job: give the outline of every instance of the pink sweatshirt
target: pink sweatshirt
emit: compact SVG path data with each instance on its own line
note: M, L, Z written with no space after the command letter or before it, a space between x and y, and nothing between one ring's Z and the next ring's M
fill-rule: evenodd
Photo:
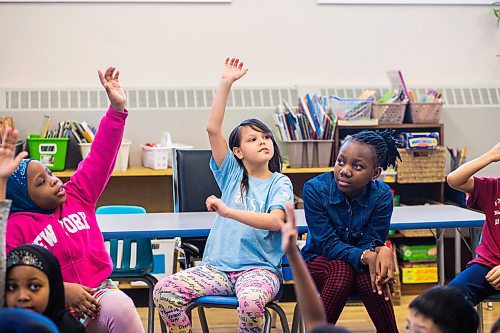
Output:
M53 252L60 262L64 282L78 283L90 287L97 287L112 273L112 261L104 246L103 237L96 220L95 207L100 195L104 190L111 175L122 140L125 124L128 113L115 110L110 107L106 114L101 121L89 154L79 165L77 170L65 185L67 201L59 207L51 214L45 214L29 212L17 212L10 214L7 225L6 246L7 251L21 244L30 243L38 244L47 248Z

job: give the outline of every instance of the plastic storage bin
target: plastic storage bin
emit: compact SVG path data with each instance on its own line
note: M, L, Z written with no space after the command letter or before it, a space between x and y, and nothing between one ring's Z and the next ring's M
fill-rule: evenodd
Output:
M171 153L171 149L168 147L160 147L162 146L153 147L142 144L141 146L142 154L142 163L144 167L147 167L155 170L164 169L168 169L169 154Z
M114 169L114 171L126 171L128 167L129 154L130 150L131 140L124 139L121 144L117 157ZM81 154L84 160L90 151L92 143L79 143Z
M30 134L28 137L29 154L31 158L42 162L49 170L56 171L60 171L65 169L67 152L67 149L69 138L42 138L38 135Z
M288 159L289 167L294 168L321 167L328 167L330 163L334 140L299 140L295 141L281 141L285 148Z
M175 149L184 149L182 150L192 149L195 147L191 145L176 143L174 143L170 145L172 146L168 146L169 150L168 157L168 166L171 167L172 167L173 159L173 154Z
M409 119L411 123L439 123L440 117L441 112L443 104L441 103L410 103L410 114L409 112L410 117Z
M371 105L374 99L367 99L345 98L340 98L336 96L331 96L331 104L333 112L336 114L339 120L348 120L352 121L357 120L365 120L370 119L371 115Z

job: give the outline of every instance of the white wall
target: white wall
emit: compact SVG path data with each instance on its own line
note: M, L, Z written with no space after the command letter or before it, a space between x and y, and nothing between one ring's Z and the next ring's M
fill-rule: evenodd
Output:
M126 3L0 4L0 30L2 34L0 58L0 87L69 87L92 86L96 84L95 70L112 63L123 71L123 82L129 86L170 86L215 85L224 56L237 54L246 61L250 69L245 85L308 83L344 85L374 84L387 83L385 71L395 68L402 69L409 85L485 84L500 83L500 51L500 32L489 6L389 5L358 6L350 5L318 5L315 0L233 0L232 4L206 4Z
M334 86L387 85L386 70L401 69L409 86L500 85L500 30L489 6L389 5L368 6L338 5L317 5L316 0L233 0L232 4L102 3L0 4L1 49L0 54L0 88L52 88L93 87L98 85L96 70L112 63L122 71L122 83L128 87L151 87L216 86L223 59L229 55L239 55L251 69L239 86L288 86L292 84ZM468 143L476 146L473 152L484 150L500 139L494 125L492 137L485 138L477 117L464 113L463 119L476 142ZM453 125L453 119L445 116L446 144L462 145L461 129ZM178 117L172 122L173 112L139 118L138 122L155 119L154 128L167 128L169 123L186 123ZM206 142L202 114L194 123L199 131L192 131L193 143ZM129 121L129 131L134 131L139 140L150 135L145 124L133 126ZM489 124L500 124L500 112L490 109ZM18 115L17 119L25 120L28 115ZM177 141L186 141L185 134Z

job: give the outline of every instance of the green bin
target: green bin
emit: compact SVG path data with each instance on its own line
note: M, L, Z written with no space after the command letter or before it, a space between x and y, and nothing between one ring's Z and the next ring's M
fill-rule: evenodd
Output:
M40 161L51 171L60 171L65 169L67 150L69 138L42 138L38 135L30 134L27 139L28 139L29 152L30 158Z

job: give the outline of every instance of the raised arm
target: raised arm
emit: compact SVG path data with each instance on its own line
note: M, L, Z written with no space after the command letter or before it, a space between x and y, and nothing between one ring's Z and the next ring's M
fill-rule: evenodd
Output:
M122 141L126 119L128 114L125 109L126 97L124 90L118 80L119 76L119 71L115 71L115 67L109 67L104 74L100 70L98 73L100 81L106 91L111 104L109 109L101 121L88 155L79 165L77 170L73 175L65 186L69 188L73 187L77 189L76 193L85 201L95 204L105 188L113 170L118 152Z
M26 157L28 153L24 152L20 153L17 157L14 156L15 146L18 136L18 132L14 131L10 128L7 128L1 141L0 148L0 273L5 274L6 268L6 264L5 260L6 256L6 228L10 205L10 200L6 200L6 187L7 181L11 174L16 170L20 163L22 158ZM5 276L0 276L0 307L4 306Z
M500 141L492 149L481 156L464 164L452 172L447 176L447 181L450 186L455 189L464 192L468 193L472 193L474 186L474 179L472 176L485 167L492 163L500 161Z
M222 131L222 125L224 117L228 96L233 83L245 75L248 69L243 69L243 62L241 62L236 58L226 58L220 81L212 105L208 120L207 129L210 144L213 156L218 168L222 164L228 148L228 145Z
M306 327L306 331L309 332L317 326L326 323L326 318L324 308L314 283L299 251L296 243L297 231L293 206L291 203L287 203L286 208L287 223L282 224L281 230L282 236L282 249L287 256L291 267L293 276L295 293L296 293L298 306Z

